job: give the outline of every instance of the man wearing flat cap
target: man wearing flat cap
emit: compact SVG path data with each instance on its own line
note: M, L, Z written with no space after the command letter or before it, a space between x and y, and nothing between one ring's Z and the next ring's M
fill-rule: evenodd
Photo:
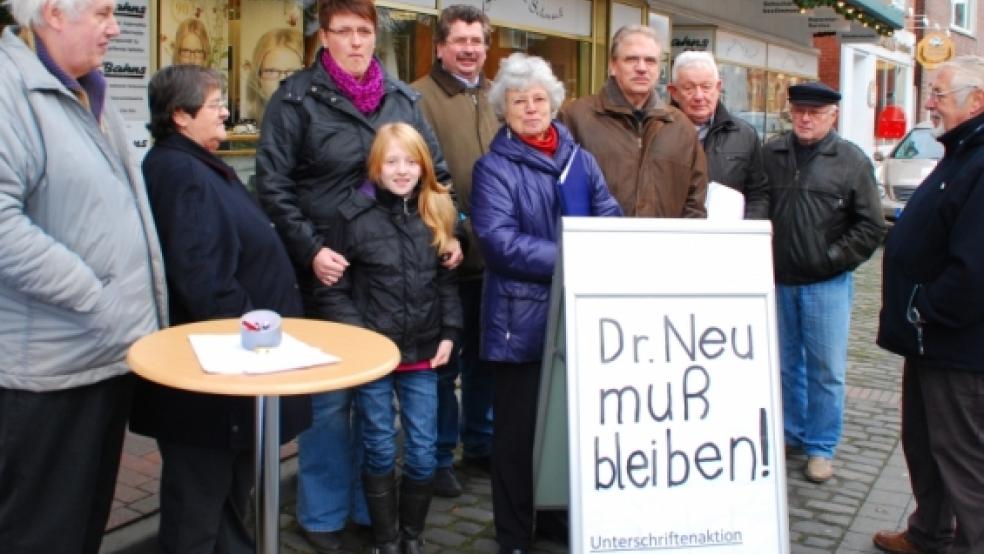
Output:
M804 472L808 479L819 484L834 476L832 459L841 436L848 337L853 289L852 271L869 258L880 243L885 230L872 164L860 149L834 132L841 95L823 83L809 82L788 87L788 94L793 130L772 139L763 146L763 160L770 187L770 218L772 222L786 448L801 451L808 457Z

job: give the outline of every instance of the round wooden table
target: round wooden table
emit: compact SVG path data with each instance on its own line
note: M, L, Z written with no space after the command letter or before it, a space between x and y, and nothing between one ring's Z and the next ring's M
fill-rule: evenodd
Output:
M284 333L342 359L338 363L260 375L221 375L204 373L187 336L201 334L239 334L239 318L200 322L176 326L161 330L138 340L128 351L127 361L134 372L149 380L169 387L204 393L256 397L256 453L257 552L271 554L278 551L279 519L279 396L327 392L356 386L388 374L399 363L400 355L396 344L380 334L350 325L316 320L285 318L283 322Z

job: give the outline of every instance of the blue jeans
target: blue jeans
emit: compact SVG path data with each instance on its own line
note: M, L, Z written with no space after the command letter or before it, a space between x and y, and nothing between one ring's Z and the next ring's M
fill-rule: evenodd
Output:
M803 448L807 455L832 458L841 436L844 405L847 351L853 289L853 273L846 272L829 280L811 284L791 286L777 285L777 293L785 439L787 445Z
M466 458L490 457L492 446L493 411L492 406L494 385L492 373L485 362L479 359L481 280L459 282L459 295L462 305L464 325L461 334L461 348L455 350L448 364L437 369L438 375L438 419L437 464L440 469L452 467L454 452L460 438ZM460 419L458 398L455 393L455 380L461 375L461 415Z
M364 448L364 468L367 473L375 475L387 474L395 469L397 454L397 435L393 397L394 391L399 399L401 424L404 434L404 448L402 474L412 480L423 481L432 477L436 467L436 437L437 376L434 370L414 370L393 373L357 388L357 401L361 417Z
M331 532L343 529L350 518L356 523L369 525L369 517L359 473L362 455L358 419L353 413L354 389L312 395L313 420L311 427L299 436L299 457L297 515L300 525L306 530L316 532Z

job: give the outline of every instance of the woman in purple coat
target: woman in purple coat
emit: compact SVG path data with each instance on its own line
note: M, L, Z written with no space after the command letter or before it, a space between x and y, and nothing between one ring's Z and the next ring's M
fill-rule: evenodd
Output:
M556 258L558 221L561 216L621 216L621 210L610 193L595 159L576 144L568 130L554 119L564 99L564 89L543 59L516 52L503 62L488 96L495 111L505 123L493 140L489 152L474 164L472 207L473 226L486 262L480 356L492 364L495 382L493 453L491 461L494 521L501 553L525 553L533 541L533 506L532 459L540 368L545 337L549 296Z

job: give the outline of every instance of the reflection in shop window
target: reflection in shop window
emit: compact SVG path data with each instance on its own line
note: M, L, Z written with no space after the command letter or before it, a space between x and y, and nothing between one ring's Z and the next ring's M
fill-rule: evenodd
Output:
M433 37L436 20L435 16L408 11L379 7L378 12L379 21L376 52L386 72L405 82L409 83L429 73L434 51Z
M787 90L789 86L797 84L806 80L801 77L775 72L768 72L767 77L766 110L766 116L765 139L770 138L775 135L792 129L792 123L788 111L788 99Z
M316 2L304 0L161 0L160 8L159 58L163 66L172 63L195 63L215 68L227 75L231 114L230 123L235 124L236 135L254 135L259 128L267 101L283 80L292 73L311 64L321 46ZM489 79L497 72L501 60L514 52L520 51L542 57L550 63L556 76L564 84L568 100L591 93L590 72L590 41L497 26L493 31L484 72ZM435 61L433 38L437 16L418 12L379 6L378 11L377 55L386 72L408 83L426 75ZM0 8L0 23L9 22L9 16Z
M487 77L492 78L498 70L501 60L516 52L522 52L544 58L550 65L554 74L565 87L565 102L591 92L587 68L589 51L587 42L569 38L551 36L522 30L496 27L493 31L490 48L484 70Z
M765 70L723 63L719 67L720 76L722 81L722 101L733 116L743 119L755 128L760 137L764 137L766 128L766 74Z
M494 27L484 70L486 77L492 79L498 70L501 60L516 52L523 52L542 57L549 62L557 78L565 85L566 99L572 99L591 92L589 78L590 44L585 41L502 27ZM431 64L435 63L433 37L436 20L435 16L403 10L379 7L379 35L377 39L377 54L387 72L406 82L411 82L429 73Z

